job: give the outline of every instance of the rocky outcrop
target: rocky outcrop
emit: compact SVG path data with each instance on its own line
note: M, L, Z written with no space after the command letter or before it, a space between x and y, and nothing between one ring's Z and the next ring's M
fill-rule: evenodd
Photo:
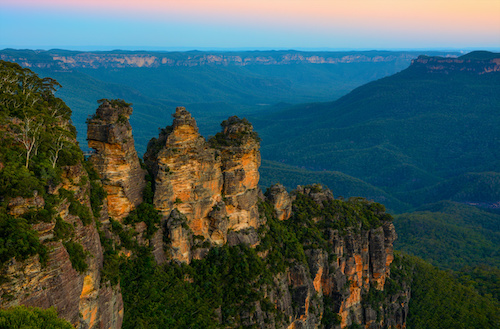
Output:
M183 227L172 224L177 222L178 213L182 213L185 218L184 226L193 234L213 241L220 244L225 242L227 227L222 213L215 213L222 201L221 191L223 183L220 158L216 157L216 153L199 133L195 121L184 108L178 107L175 112L173 125L162 130L158 139L153 139L149 144L144 158L154 177L155 189L154 204L167 222L167 233L174 249L172 253L176 259L189 262L192 256L190 252L191 244L190 239L186 238L187 231ZM179 210L171 215L174 209Z
M111 101L103 100L96 113L88 122L87 138L89 146L95 150L90 159L100 176L107 194L108 214L116 220L120 220L127 216L136 206L142 202L142 195L145 185L145 172L141 167L134 145L131 126L128 120L132 112L132 108L123 101Z
M49 251L47 265L36 255L22 262L13 258L1 267L0 306L7 307L20 304L42 307L56 307L60 315L79 328L104 328L119 329L122 323L124 308L120 288L103 279L104 248L123 248L118 252L127 257L135 257L134 252L147 245L159 264L167 262L187 263L206 257L212 247L226 245L248 251L265 275L253 282L251 305L240 310L232 325L265 328L344 328L356 323L367 328L404 328L408 312L409 290L406 286L388 288L396 232L383 206L366 201L342 201L334 199L332 192L317 185L302 187L289 194L282 185L271 186L264 196L258 187L260 159L259 139L248 120L231 117L222 123L222 131L208 141L200 135L195 121L185 108L177 107L172 125L163 129L158 137L149 143L145 161L154 179L154 210L151 204L142 204L145 179L136 153L128 118L133 110L125 102L103 100L95 116L89 119L88 140L95 152L90 159L101 178L89 182L89 176L81 161L61 167L60 179L46 188L47 194L35 193L3 200L6 216L21 217L53 207L54 212L31 225ZM97 181L107 192L99 218L93 218L99 211L90 202ZM80 269L74 262L70 242L82 248L85 267ZM150 221L138 215L155 214L157 209L161 215L161 223L156 216ZM238 284L245 285L245 278L237 277ZM144 194L144 198L150 202L151 192ZM67 230L63 235L61 225Z
M274 208L276 217L280 220L286 220L290 218L292 210L292 200L286 189L283 185L279 184L275 184L268 189L266 193L266 197Z
M409 291L404 289L387 298L391 300L401 300L399 304L388 301L385 307L381 304L374 307L365 301L371 289L384 291L386 280L390 275L390 266L393 260L393 243L397 236L392 221L383 221L380 226L367 230L355 226L342 230L327 228L322 234L328 237L328 249L309 249L305 250L308 263L310 276L314 290L318 297L322 297L325 307L330 307L333 312L339 315L339 326L343 328L355 323L371 328L375 328L403 326L408 312ZM324 202L334 200L331 192L316 186L297 189L294 193L304 193L322 208ZM305 307L308 303L302 303ZM309 290L309 295L313 294ZM323 220L319 218L315 220Z
M78 202L89 209L89 192L90 184L86 173L81 164L65 167L62 176L62 182L53 190L56 197L61 189L73 192L75 200L64 199L55 209L56 213L50 222L42 222L32 226L38 233L41 241L46 241L45 245L49 250L47 264L42 264L38 255L31 257L22 263L13 259L5 265L2 274L7 280L0 285L1 299L0 303L2 308L18 305L25 305L45 308L54 307L58 310L59 315L70 322L78 328L120 328L123 316L123 303L119 288L101 284L101 272L103 264L103 253L98 233L94 223L83 223L81 218L70 211L71 203ZM76 271L73 267L68 253L63 242L70 240L81 245L87 254L86 261L88 268L83 272ZM46 202L39 195L29 199L15 198L10 202L12 212L15 216L22 215L21 209L35 209ZM54 238L57 219L74 227L73 237L65 236L62 241Z
M252 126L247 120L233 116L226 120L221 124L222 128L222 132L217 134L210 142L219 152L221 159L221 168L223 175L223 181L222 194L226 205L226 209L229 219L229 227L237 231L243 229L250 227L256 228L260 225L257 203L260 190L258 189L259 175L258 169L261 163L259 139Z
M158 138L150 141L145 157L145 163L153 174L155 185L154 205L161 213L167 224L167 234L170 239L173 258L189 263L192 257L186 230L176 225L174 230L170 225L173 211L175 209L186 217L185 224L194 236L200 237L215 245L221 245L227 242L227 230L237 231L251 227L256 228L260 225L257 205L260 156L258 139L247 121L233 117L223 123L223 131L208 142L200 135L195 121L185 108L178 107L174 115L173 125L162 130Z
M360 52L356 54L349 52L333 52L329 53L319 52L278 51L271 54L267 53L254 52L220 53L200 52L196 53L188 52L183 53L175 52L173 55L167 52L135 53L131 52L119 53L115 51L107 53L77 52L73 53L66 51L60 54L56 49L46 52L39 52L28 54L19 51L19 55L14 51L0 53L0 59L16 62L26 67L50 68L60 70L71 70L77 68L124 68L128 67L151 68L170 66L184 67L203 66L219 66L276 65L313 64L365 63L370 62L377 63L382 62L409 61L416 57L415 53L402 52L398 53L376 52L366 53Z
M483 52L478 51L456 58L431 57L427 56L420 56L416 59L412 60L411 68L413 69L422 70L428 73L441 73L448 74L456 72L463 72L477 74L485 74L495 72L500 72L500 55L495 53Z
M316 291L327 298L331 298L337 307L334 311L341 315L341 325L346 326L354 323L372 325L365 320L366 307L362 304L364 295L371 289L384 290L385 282L390 273L390 267L393 257L392 244L396 236L392 223L384 223L382 227L368 231L350 232L344 235L334 230L329 231L330 243L334 248L326 254L321 250L308 250L307 254L310 266L311 274L314 279ZM332 260L334 254L336 261Z

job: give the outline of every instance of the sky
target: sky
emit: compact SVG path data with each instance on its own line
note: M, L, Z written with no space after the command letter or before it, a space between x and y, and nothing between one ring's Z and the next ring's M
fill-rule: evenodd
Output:
M132 50L217 49L461 49L481 49L500 50L500 0L276 0L45 0L0 0L0 49L7 48L49 49L54 48L89 50L128 49Z

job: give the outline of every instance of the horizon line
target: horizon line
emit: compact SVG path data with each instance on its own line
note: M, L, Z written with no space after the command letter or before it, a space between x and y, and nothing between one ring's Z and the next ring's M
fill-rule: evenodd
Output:
M196 51L317 51L338 52L361 51L432 51L455 52L460 52L465 53L477 50L483 50L487 51L500 52L500 47L437 47L399 48L395 47L381 48L361 48L319 47L176 47L148 46L58 46L31 46L25 47L7 46L1 45L0 51L11 50L22 50L45 51L57 50L80 51L88 52L95 51L139 51L174 52L179 51L183 52Z

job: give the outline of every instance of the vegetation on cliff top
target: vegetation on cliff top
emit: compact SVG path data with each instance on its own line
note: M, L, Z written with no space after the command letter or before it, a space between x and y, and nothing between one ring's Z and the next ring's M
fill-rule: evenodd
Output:
M87 207L75 198L72 192L60 188L63 172L69 166L79 165L83 159L83 155L76 142L76 131L71 122L71 111L62 100L53 95L60 85L51 78L41 78L31 71L16 64L0 61L0 223L0 245L1 265L13 257L20 261L24 260L33 255L38 254L43 265L47 259L47 249L39 239L36 231L30 225L42 222L56 222L55 235L54 239L71 239L72 235L63 237L62 232L72 233L61 219L56 217L56 210L65 200L69 202L69 213L79 217L84 225L92 223L92 217ZM65 241L72 263L77 270L84 271L86 267L85 259L80 252L82 246L74 241ZM11 211L17 204L24 205L30 209L19 214ZM83 171L80 184L85 184L86 175Z
M383 206L360 199L344 201L336 200L319 205L308 195L300 194L294 204L294 209L298 215L292 220L280 221L274 216L272 205L263 201L259 205L260 216L265 217L266 224L259 228L260 243L255 249L242 245L213 247L202 260L193 260L190 265L179 265L173 262L157 267L148 248L135 249L136 256L129 259L122 259L119 270L126 311L123 328L180 328L193 327L216 328L231 328L236 327L255 328L259 326L249 318L257 305L264 311L273 314L276 327L284 325L285 317L266 296L266 292L276 288L276 275L287 272L287 268L300 265L308 267L304 248L323 248L330 251L330 247L322 235L329 222L339 222L339 228L347 230L352 226L357 230L373 228L390 219L385 213ZM323 220L315 222L311 219L317 216L324 216ZM332 314L331 323L337 323L338 318ZM319 238L318 242L311 241L310 237ZM317 193L322 191L319 186Z

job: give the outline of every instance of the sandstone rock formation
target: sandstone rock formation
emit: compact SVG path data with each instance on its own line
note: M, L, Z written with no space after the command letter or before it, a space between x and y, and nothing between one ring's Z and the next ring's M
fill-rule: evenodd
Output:
M119 245L121 236L112 230L110 216L121 222L122 229L133 229L137 234L129 238L142 246L150 246L157 263L172 262L187 263L205 257L212 247L225 245L258 248L271 229L271 223L282 225L296 221L302 226L294 226L298 231L309 224L320 230L321 241L303 241L293 249L301 255L296 259L287 255L282 270L274 272L258 290L267 300L258 300L240 315L238 325L265 328L344 328L356 323L369 328L404 327L408 311L409 289L404 287L385 294L385 304L367 303L368 296L386 289L393 257L393 243L396 238L394 227L379 204L373 208L380 222L367 227L355 218L357 213L324 213L319 211L335 201L332 192L317 185L301 187L289 194L282 185L271 186L265 196L258 188L260 159L259 139L248 120L231 117L222 123L222 131L208 141L200 135L195 120L183 106L176 109L173 124L162 130L158 138L149 143L145 162L154 179L154 205L163 217L160 224L154 223L157 232L147 235L148 225L145 221L127 222L125 217L141 203L145 180L134 146L129 121L131 108L122 101L103 101L95 116L89 120L88 138L90 146L96 150L90 160L95 166L107 195L98 218L92 219L89 176L81 163L64 167L58 186L49 186L48 193L60 198L51 220L38 222L32 226L50 249L47 263L44 267L38 255L23 262L11 259L0 273L9 279L0 284L1 308L21 304L42 307L56 306L61 316L80 328L120 328L125 311L119 285L113 287L102 276L105 243L101 246L100 234ZM31 197L12 197L6 204L8 216L20 216L43 209L48 201L36 193ZM86 253L86 270L74 270L66 244L68 240L80 244ZM305 222L296 216L297 202L302 200L312 208ZM59 220L74 228L74 236L55 237ZM259 202L265 198L266 206L276 219L259 213ZM334 225L343 215L350 216L349 225L340 228ZM270 254L269 249L257 249L256 255L264 259ZM133 250L125 250L124 255L134 257ZM73 210L77 204L81 214Z
M190 53L177 53L173 55L166 53L119 53L115 51L108 53L77 52L73 54L66 52L62 53L52 50L48 52L37 52L30 55L28 60L25 56L12 53L0 53L0 59L19 63L26 67L50 68L60 70L70 70L83 67L88 68L153 68L169 66L180 67L207 66L219 66L276 65L315 64L361 63L374 62L408 61L416 57L411 53L390 53L386 54L382 52L371 54L362 54L336 53L326 54L322 52L305 52L301 53L284 51L266 55L249 52L243 52L239 54L202 52L198 54Z
M367 230L352 227L342 232L337 229L326 228L324 234L329 237L328 242L328 249L309 249L305 250L314 291L303 295L314 296L314 292L323 299L325 305L332 307L332 311L340 315L340 326L343 328L355 323L364 325L369 328L394 327L403 325L408 312L409 294L407 290L398 291L394 298L400 298L401 303L386 308L382 307L375 309L362 302L371 289L384 290L386 280L390 273L390 268L393 258L393 243L397 236L393 224L386 220L380 227ZM301 193L308 196L321 207L324 201L333 200L332 192L314 186L312 187L300 187L293 194ZM302 304L306 310L310 300L303 297ZM306 311L303 318L308 319ZM313 326L304 326L308 328Z
M195 121L184 107L178 107L174 115L173 125L162 130L158 138L151 141L148 145L148 150L144 156L146 164L155 177L155 190L154 203L169 226L172 211L176 209L186 217L186 224L193 235L202 237L215 245L221 245L227 242L227 233L229 229L237 231L251 227L258 228L259 218L257 205L260 156L258 139L247 121L233 117L223 123L223 131L208 142L199 134ZM175 229L176 234L169 232L174 258L187 262L192 259L190 240L186 235L188 231Z
M117 220L121 220L142 201L142 193L145 186L145 172L141 167L134 145L131 126L128 120L132 112L132 108L124 102L103 100L96 113L88 122L87 138L89 146L95 150L90 160L100 175L103 182L103 186L107 193L108 212L111 217Z
M422 70L429 73L442 73L449 74L452 72L466 72L480 75L500 71L500 58L492 58L494 57L479 59L473 57L469 59L470 54L457 58L446 58L438 57L420 56L416 59L412 60L412 68ZM473 52L479 54L488 52Z
M4 267L2 275L8 279L0 285L0 304L2 308L18 305L25 305L45 308L56 307L60 316L69 321L78 328L110 328L117 329L121 327L123 316L123 303L119 287L114 287L101 283L101 272L103 264L103 255L98 232L94 223L84 224L79 216L72 214L69 209L71 205L70 201L66 199L57 206L52 221L35 224L33 228L38 232L40 240L45 241L49 251L47 264L43 266L38 255L31 257L25 261L17 261L13 259ZM56 196L61 189L73 192L76 201L89 208L89 192L90 184L86 173L81 164L75 166L65 167L62 182L53 190ZM88 255L86 259L88 269L81 273L77 272L72 266L69 255L63 243L70 240L80 244ZM28 199L14 198L10 205L14 216L20 216L24 214L23 209L31 209L44 203L40 196ZM59 240L54 241L54 233L57 219L74 227L74 237L64 237L63 241Z
M223 184L222 193L229 218L229 227L237 231L249 227L257 228L259 225L259 217L257 205L259 191L258 187L259 175L258 169L261 163L259 139L252 126L246 119L240 119L234 116L226 120L221 125L223 130L214 137L210 142L219 152L221 159L221 169L223 173Z
M267 199L270 201L274 208L276 217L280 220L286 220L290 218L292 209L292 200L289 195L284 186L280 184L272 185L268 190L266 194Z

